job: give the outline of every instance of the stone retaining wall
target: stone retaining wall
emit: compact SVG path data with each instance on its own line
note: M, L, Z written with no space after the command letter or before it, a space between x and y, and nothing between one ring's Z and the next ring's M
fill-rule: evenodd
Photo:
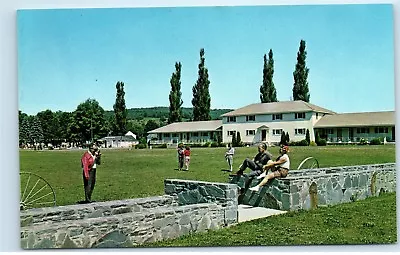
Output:
M170 195L163 196L86 204L33 209L21 212L20 216L21 224L21 248L26 249L55 248L86 248L129 247L144 243L178 237L186 234L205 231L209 229L217 229L237 222L237 184L212 183L180 180L165 180L165 192Z
M226 225L237 223L238 217L238 188L236 184L207 182L187 180L167 179L164 181L165 189L165 194L174 196L179 205L195 204L202 203L216 203L224 212L224 220Z
M241 194L238 203L284 210L312 209L322 205L331 205L359 200L371 196L376 196L383 192L394 192L396 189L396 167L395 163L384 164L351 166L313 169L290 171L287 178L275 179L266 184L258 193L248 190L249 187L253 187L261 181L257 180L247 180L243 177L237 177L231 178L230 183L236 183L241 189Z

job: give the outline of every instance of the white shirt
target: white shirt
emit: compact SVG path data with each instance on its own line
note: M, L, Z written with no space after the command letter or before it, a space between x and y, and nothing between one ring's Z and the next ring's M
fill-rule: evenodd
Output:
M233 147L229 149L227 153L229 155L234 155L234 153L235 149Z
M96 156L92 154L91 154L90 150L89 152L91 155L94 161L94 163L92 167L92 168L96 169L97 166L95 162L96 162Z
M280 157L281 159L284 158L286 159L286 162L283 163L279 165L279 166L283 168L290 169L290 160L288 155L286 154L285 154Z

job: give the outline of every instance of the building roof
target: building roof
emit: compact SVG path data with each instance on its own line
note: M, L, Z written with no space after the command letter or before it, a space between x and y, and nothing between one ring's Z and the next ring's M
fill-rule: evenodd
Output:
M322 113L335 114L335 112L329 110L303 101L287 101L267 103L258 103L252 104L224 114L222 115L223 117L232 116L250 115L261 114L284 113L304 112L308 112L313 111Z
M209 121L202 121L184 122L180 122L172 123L168 125L158 128L149 132L150 134L155 133L166 133L185 132L214 131L221 127L222 125L222 120L213 120Z
M97 140L99 141L110 140L127 141L138 141L135 137L131 136L126 136L127 135L123 136L110 136L104 137L100 139Z
M350 113L346 113L331 115L326 115L319 120L315 125L314 128L342 127L349 127L372 126L395 126L395 111L383 111L381 112L372 112Z

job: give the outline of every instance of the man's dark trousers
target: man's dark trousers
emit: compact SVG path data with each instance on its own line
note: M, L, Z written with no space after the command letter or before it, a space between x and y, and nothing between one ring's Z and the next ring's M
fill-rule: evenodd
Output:
M89 172L89 179L86 179L84 173L83 174L84 189L85 193L85 198L86 202L90 202L91 200L92 193L95 185L96 179L96 168L92 168Z

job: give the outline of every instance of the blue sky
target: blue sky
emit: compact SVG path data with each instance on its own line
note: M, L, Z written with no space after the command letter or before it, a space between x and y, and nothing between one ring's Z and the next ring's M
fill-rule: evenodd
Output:
M46 109L68 111L74 111L78 104L89 98L95 98L105 110L112 110L116 92L115 85L118 80L125 83L125 100L128 108L137 107L168 106L169 82L176 61L182 62L182 97L185 107L191 107L192 88L197 79L200 47L205 49L206 65L209 70L211 102L211 108L238 108L259 101L259 87L262 81L263 55L272 49L274 53L275 68L274 81L279 101L287 101L292 97L293 75L300 39L306 40L307 65L310 69L309 78L310 102L337 112L383 111L395 109L393 16L391 5L369 5L274 6L145 8L117 9L28 10L18 11L18 65L19 109L31 115Z

